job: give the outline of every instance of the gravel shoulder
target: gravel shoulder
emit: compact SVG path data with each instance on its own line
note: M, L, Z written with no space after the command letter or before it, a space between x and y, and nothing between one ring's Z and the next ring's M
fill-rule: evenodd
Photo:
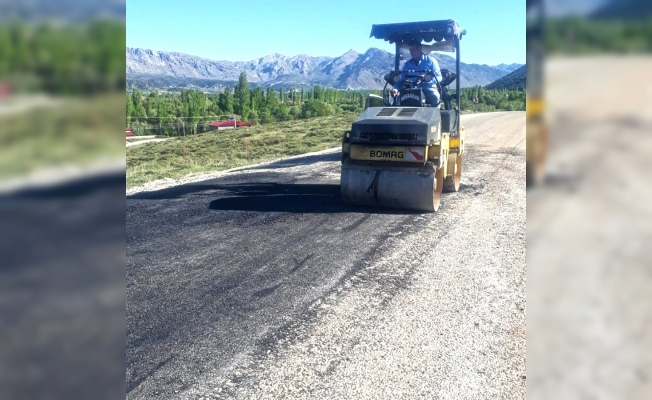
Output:
M339 165L337 151L224 173L210 180L151 192L144 191L127 197L127 398L354 398L385 399L425 397L447 399L525 398L526 381L525 364L525 112L513 112L474 116L466 124L467 146L461 192L444 195L438 214L375 212L341 205L338 197Z
M651 267L652 211L650 175L652 168L652 79L647 72L652 68L652 57L609 55L547 60L546 72L550 146L547 175L543 184L528 191L528 361L528 398L649 399L652 392L652 271ZM613 71L628 71L598 85L594 84ZM603 93L610 93L603 101L587 101L596 98ZM631 77L638 77L633 86Z

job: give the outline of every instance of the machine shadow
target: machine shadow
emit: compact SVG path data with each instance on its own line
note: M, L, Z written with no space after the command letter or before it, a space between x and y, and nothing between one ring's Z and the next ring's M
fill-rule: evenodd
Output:
M401 210L395 210L349 205L344 203L341 196L340 185L336 184L289 184L267 183L253 183L247 184L222 185L213 188L228 192L224 197L212 201L209 206L210 210L233 211L278 212L301 213L346 213L399 214L412 214L413 212Z

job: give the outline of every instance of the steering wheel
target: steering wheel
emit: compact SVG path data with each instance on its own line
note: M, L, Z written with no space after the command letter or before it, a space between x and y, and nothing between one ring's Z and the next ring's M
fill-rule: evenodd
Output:
M417 87L420 84L424 82L431 82L434 75L431 71L427 70L404 70L399 72L418 73L422 74L415 76L416 75L407 76L401 84L401 89L409 89ZM416 81L411 81L416 78Z
M421 77L418 77L410 76L405 78L401 84L401 89L412 89L417 87L421 82ZM416 77L416 81L412 81L415 79Z
M397 72L401 73L405 72L409 73L413 73L418 72L423 74L415 76L407 76L401 83L400 89L412 89L417 88L420 83L432 81L434 75L431 71L427 70L403 70ZM385 76L385 79L388 84L394 83L395 84L399 82L399 74L395 73L390 73ZM412 82L415 77L417 81ZM394 97L393 95L390 97Z

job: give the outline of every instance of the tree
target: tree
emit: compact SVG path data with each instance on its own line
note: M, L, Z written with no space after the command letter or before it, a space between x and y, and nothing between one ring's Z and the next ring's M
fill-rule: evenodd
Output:
M233 96L231 90L229 86L227 86L222 93L219 94L218 102L219 108L223 111L228 114L232 114L234 111L234 105Z
M293 118L297 119L301 117L302 115L301 109L300 107L295 105L296 106L291 107L289 111L289 113Z
M177 131L178 133L176 134L181 135L182 133L184 137L186 134L185 125L186 127L185 123L182 118L178 117L177 117L175 121L176 121Z
M289 115L288 108L288 107L281 105L278 109L276 113L274 113L274 117L275 117L277 121L287 121L292 119L292 115Z
M146 100L146 111L148 118L147 123L151 125L158 124L158 105L159 99L158 92L155 91L150 93Z
M168 128L174 121L174 117L168 113L168 104L164 101L159 101L158 105L159 127L161 131L161 135L162 134L168 135Z
M128 93L126 96L126 121L127 125L131 125L131 120L135 110L132 98Z
M260 116L260 121L262 124L266 124L275 122L275 118L274 117L268 108L264 107L261 111Z
M131 96L132 102L134 106L133 118L137 121L142 121L146 116L146 112L142 100L142 93L138 89L134 89Z
M267 91L266 92L265 103L265 107L273 114L278 110L279 106L278 97L277 99L276 93L272 87L268 87Z
M332 106L322 101L308 101L303 104L302 109L302 114L303 118L308 118L312 117L332 115L334 114L334 110Z
M203 115L211 115L213 116L222 114L219 107L219 95L212 94L208 94L210 95L207 95L206 105L207 109L206 108L207 113Z
M139 108L142 104L142 94L136 87L132 92L131 97L132 103L135 109Z
M12 65L12 61L13 57L12 51L13 49L9 33L5 28L0 31L0 76L4 76L8 73Z
M188 121L191 125L191 133L197 133L197 123L199 122L202 112L205 109L206 97L204 93L198 90L187 90L183 89L181 93L182 103L185 104L186 113L185 117L187 117Z
M250 109L250 89L245 72L242 72L239 77L239 83L235 86L234 95L234 109L235 113L240 115L244 118L249 113Z
M251 110L248 115L247 117L247 121L255 125L260 123L259 117L257 112L255 111L257 110Z
M252 109L257 111L258 113L265 105L265 97L264 92L261 86L257 86L253 91L251 97Z

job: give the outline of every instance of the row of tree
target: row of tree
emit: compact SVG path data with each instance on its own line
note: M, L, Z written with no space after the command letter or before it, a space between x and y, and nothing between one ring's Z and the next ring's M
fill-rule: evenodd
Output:
M461 110L470 110L474 109L473 99L478 97L478 103L475 109L479 112L506 111L525 111L526 107L526 92L522 90L492 89L486 89L481 86L475 86L470 88L463 88L460 92Z
M247 80L246 74L242 73L233 90L228 86L220 94L206 93L192 89L184 89L179 93L160 93L156 91L147 94L135 89L126 95L126 107L127 125L131 126L137 134L149 133L165 135L184 135L204 132L208 130L208 123L225 119L235 114L238 119L256 124L265 124L282 121L332 115L344 112L359 112L364 108L365 100L368 93L380 93L380 91L342 91L331 88L324 88L317 86L309 90L292 88L286 91L282 86L278 91L270 87L264 89L259 86L252 90Z
M609 52L632 53L647 53L652 51L652 18L628 19L590 19L578 17L567 17L549 20L546 24L546 48L549 53L563 53L576 54Z
M316 86L310 90L290 88L287 92L283 87L276 90L271 87L251 89L243 72L233 90L227 86L222 93L216 94L206 93L192 89L185 89L178 93L160 93L156 91L147 94L135 89L126 95L126 123L138 134L153 134L173 136L200 133L208 131L209 123L225 119L234 114L241 120L257 124L265 124L284 121L332 115L344 112L361 112L364 108L366 98L369 93L382 95L380 90L354 91L344 91ZM462 89L461 96L462 110L473 109L472 98L479 97L478 111L515 110L525 110L525 91L488 90L478 87Z
M83 24L62 24L56 25L52 23L28 24L17 20L0 25L0 78L8 79L17 91L26 90L45 91L56 94L85 94L125 89L125 52L124 45L126 38L125 23L118 21L94 21Z

